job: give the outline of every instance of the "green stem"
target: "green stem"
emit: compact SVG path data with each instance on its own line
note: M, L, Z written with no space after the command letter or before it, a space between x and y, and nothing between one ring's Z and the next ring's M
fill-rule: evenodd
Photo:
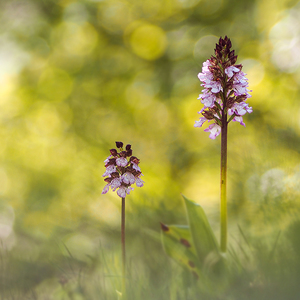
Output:
M125 242L125 198L122 198L122 202L121 219L121 235L122 253L122 289L123 294L125 294L126 282L125 283L126 267L126 261Z
M220 233L221 234L220 241L221 252L226 252L227 246L227 198L226 194L227 178L227 130L228 126L227 119L227 115L225 112L225 108L222 113L222 117L221 138L221 171L220 190L221 198L220 213L221 225L220 223L221 228Z

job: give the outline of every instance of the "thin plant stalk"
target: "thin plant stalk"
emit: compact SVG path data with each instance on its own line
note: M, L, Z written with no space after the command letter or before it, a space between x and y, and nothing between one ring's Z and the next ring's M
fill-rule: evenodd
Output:
M227 115L224 108L222 117L221 140L221 167L220 190L220 195L221 199L220 208L220 221L221 219L220 226L220 245L221 251L225 253L227 248L227 195L226 191L227 185L227 127L228 129Z
M123 197L122 200L121 219L121 235L122 253L122 282L123 294L125 294L126 283L125 279L126 271L126 261L125 242L125 197Z

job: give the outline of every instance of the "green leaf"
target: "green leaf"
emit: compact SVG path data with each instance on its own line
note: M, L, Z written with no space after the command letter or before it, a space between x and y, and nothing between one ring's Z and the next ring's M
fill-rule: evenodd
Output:
M185 202L190 230L191 235L195 249L197 255L199 260L204 264L209 266L214 264L220 260L220 253L218 244L216 238L210 225L203 209L199 204L197 204L183 196Z
M162 242L164 249L168 256L169 256L173 259L178 263L184 266L190 270L194 274L196 278L200 278L200 264L196 254L195 248L192 241L192 237L188 226L180 225L167 225L161 224L162 232Z

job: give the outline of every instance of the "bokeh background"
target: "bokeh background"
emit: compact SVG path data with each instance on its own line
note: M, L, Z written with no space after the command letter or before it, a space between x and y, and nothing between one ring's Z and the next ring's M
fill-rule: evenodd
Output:
M246 129L235 122L229 125L228 156L228 185L230 248L245 254L245 245L252 249L247 255L265 253L250 264L253 274L258 274L254 266L265 266L264 270L273 270L264 258L280 244L291 251L299 249L298 226L300 182L300 114L299 92L300 78L300 3L295 0L155 0L151 1L119 0L78 1L72 0L1 0L0 5L0 217L1 261L0 289L3 299L118 299L115 290L120 290L120 199L115 193L101 194L103 187L104 160L117 141L131 144L144 175L145 186L134 190L126 199L127 253L132 279L140 294L149 295L149 299L178 299L170 291L172 277L180 271L164 253L160 241L160 222L187 224L181 193L203 206L217 235L219 230L219 188L220 138L211 141L202 129L192 127L202 106L197 98L201 90L197 74L201 71L202 63L211 56L218 37L228 35L253 91L249 103L254 113L245 116ZM259 279L259 290L265 287L263 279ZM256 287L252 280L247 286ZM297 265L296 258L290 265Z

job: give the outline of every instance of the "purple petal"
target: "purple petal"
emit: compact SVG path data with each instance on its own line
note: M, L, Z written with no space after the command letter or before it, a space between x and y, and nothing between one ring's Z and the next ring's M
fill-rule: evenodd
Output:
M209 119L204 118L206 117L201 117L199 121L195 121L194 127L202 127L202 125Z
M221 130L221 127L215 123L213 124L212 124L207 128L203 131L208 132L210 132L210 136L208 136L212 139L214 139L220 134Z
M111 181L111 187L113 190L114 191L121 185L122 181L120 177L119 177L117 178L116 178Z
M241 70L234 66L230 66L226 68L225 71L225 72L230 79L234 74L235 73L239 72Z
M128 163L127 159L125 157L121 157L116 159L116 163L118 166L125 167Z
M103 189L102 194L106 194L109 190L109 188L110 184L107 184Z
M106 167L106 170L104 174L102 175L103 177L110 176L111 173L116 172L116 166L112 165L108 165L110 166Z
M142 187L144 185L144 181L140 178L136 178L136 186L138 187Z
M118 196L122 198L125 198L126 196L126 188L123 186L122 186L118 189L117 194Z
M128 172L127 172L123 174L122 177L122 181L127 184L134 184L135 182L135 177L132 173Z

